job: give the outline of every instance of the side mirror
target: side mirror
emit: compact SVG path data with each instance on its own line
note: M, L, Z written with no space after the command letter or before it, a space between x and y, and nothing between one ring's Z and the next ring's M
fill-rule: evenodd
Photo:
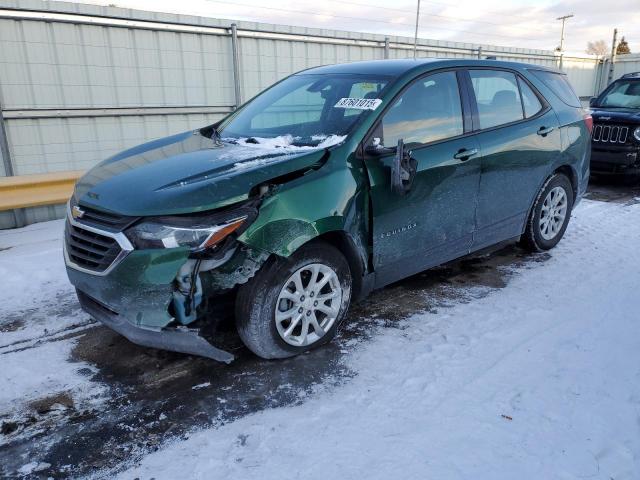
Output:
M396 155L395 155L391 170L391 185L392 191L400 195L404 195L411 189L417 170L417 162L411 155L411 151L405 150L403 139L399 139L396 149Z
M596 105L596 103L597 97L591 97L589 100L589 106L591 107L595 107Z

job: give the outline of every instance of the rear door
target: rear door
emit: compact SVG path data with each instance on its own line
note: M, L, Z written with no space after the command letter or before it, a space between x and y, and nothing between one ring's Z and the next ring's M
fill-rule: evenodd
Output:
M560 153L561 143L557 117L541 95L521 76L508 70L482 69L468 69L469 89L471 93L474 124L482 154L480 183L478 198L476 233L473 246L474 250L512 238L521 234L534 198L553 163Z
M403 196L392 191L390 180L394 154L365 157L370 180L373 215L373 240L374 264L377 274L377 285L386 284L468 252L472 242L480 171L479 147L474 137L470 135L471 121L468 97L462 94L459 86L458 75L454 70L431 74L417 79L402 92L382 115L376 127L365 143L378 139L386 147L394 147L401 138L417 163L417 172L411 190Z

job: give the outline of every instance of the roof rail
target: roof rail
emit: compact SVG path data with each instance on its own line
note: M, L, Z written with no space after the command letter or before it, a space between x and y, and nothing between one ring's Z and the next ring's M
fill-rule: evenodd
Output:
M631 73L624 74L621 78L640 78L640 72L629 72Z

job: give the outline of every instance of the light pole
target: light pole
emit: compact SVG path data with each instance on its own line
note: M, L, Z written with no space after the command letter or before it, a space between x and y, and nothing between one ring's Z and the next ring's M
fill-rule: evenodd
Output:
M557 18L556 20L561 20L562 22L561 34L559 50L560 54L560 61L559 68L562 69L563 65L564 42L565 22L568 18L572 18L574 16L573 14L569 14Z
M617 46L617 35L618 31L616 27L613 32L612 46L611 50L611 54L609 60L609 69L607 81L607 86L612 82L614 74L616 58Z
M417 54L417 48L418 30L419 24L420 4L420 0L417 0L416 22L415 24L414 49L413 53L414 59L416 58Z
M562 16L557 18L557 20L561 20L562 22L561 34L559 50L562 52L564 51L564 43L565 35L564 37L565 27L565 21L569 18L571 18L575 16L572 14L567 14L569 15Z

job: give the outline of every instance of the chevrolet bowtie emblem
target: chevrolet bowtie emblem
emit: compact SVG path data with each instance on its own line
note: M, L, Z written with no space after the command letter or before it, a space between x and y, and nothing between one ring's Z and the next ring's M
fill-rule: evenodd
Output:
M73 206L72 210L71 211L72 216L74 219L78 219L83 217L85 213L85 211L81 209L81 208L77 206Z

